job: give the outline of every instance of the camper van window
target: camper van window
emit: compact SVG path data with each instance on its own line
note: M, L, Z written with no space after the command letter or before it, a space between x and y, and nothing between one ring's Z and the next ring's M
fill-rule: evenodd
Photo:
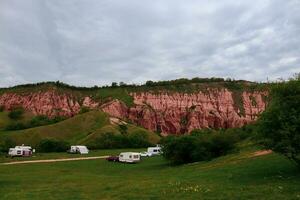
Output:
M134 158L137 159L140 157L138 155L134 155Z
M154 149L153 152L157 152L157 149Z
M21 154L21 151L19 150L18 149L17 154Z
M129 157L130 158L132 158L131 154Z
M121 157L123 157L122 153L120 156Z

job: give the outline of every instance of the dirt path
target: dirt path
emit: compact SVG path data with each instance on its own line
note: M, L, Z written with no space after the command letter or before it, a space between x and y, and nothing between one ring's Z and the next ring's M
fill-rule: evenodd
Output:
M88 160L103 159L109 156L96 156L94 157L88 157L72 158L55 159L40 160L36 160L22 161L9 162L5 163L1 163L0 165L11 165L22 164L39 163L45 163L60 162L71 161L84 160Z
M255 157L260 156L267 155L272 153L272 150L260 150L262 151L257 151L253 153L250 157Z

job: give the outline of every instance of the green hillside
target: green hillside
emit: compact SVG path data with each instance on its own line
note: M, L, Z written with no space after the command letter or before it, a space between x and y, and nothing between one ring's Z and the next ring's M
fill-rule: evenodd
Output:
M54 124L16 131L2 131L0 137L3 141L6 138L10 138L18 144L27 144L35 146L44 138L54 138L59 140L63 140L72 143L77 144L79 143L84 144L88 142L98 136L104 133L111 132L115 134L120 134L118 129L118 125L114 125L110 124L108 115L102 112L98 111L93 111L82 114L80 114L68 119ZM159 141L159 136L153 132L134 126L130 124L127 124L128 134L131 134L137 132L142 132L146 134L151 142L156 143ZM1 120L5 121L5 118Z
M32 113L28 112L26 112L23 114L21 119L17 119L19 120L9 118L8 113L9 115L9 113L5 111L1 111L3 112L0 112L0 131L3 130L9 125L13 123L26 123L30 121L34 115Z
M250 199L254 200L261 199L269 200L280 199L300 199L300 174L298 169L289 161L285 158L275 153L268 155L253 157L255 150L242 151L207 162L201 162L178 166L172 166L160 156L142 159L141 163L135 164L129 164L109 162L103 159L94 160L28 164L12 165L5 166L0 164L0 199L41 199L45 200L60 199L205 199L210 200L221 199L225 200L232 199ZM94 153L91 155L117 155L120 151L108 152L102 150ZM142 151L139 149L130 151ZM62 154L57 154L58 158Z

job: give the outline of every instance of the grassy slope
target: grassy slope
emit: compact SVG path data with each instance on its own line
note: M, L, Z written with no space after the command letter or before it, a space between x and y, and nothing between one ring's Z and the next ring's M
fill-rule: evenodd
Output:
M13 138L18 144L25 144L36 145L41 139L49 137L54 138L60 139L68 141L72 143L84 143L94 138L90 136L96 136L103 133L110 132L118 133L118 129L115 125L111 125L109 121L109 117L105 113L98 111L92 111L87 113L81 114L74 117L55 124L44 126L28 129L17 131L7 131L1 133L2 138L9 137ZM146 132L152 140L152 142L158 142L159 138L156 134L141 128L129 124L128 132L131 133L138 130Z
M161 157L155 157L143 160L140 164L131 164L113 163L102 160L79 161L59 163L16 165L12 166L0 166L0 199L42 199L46 200L51 199L300 199L300 173L290 162L281 156L274 154L258 157L249 158L250 152L245 150L244 152L233 154L208 162L203 162L180 166L171 166Z
M2 112L0 112L0 130L6 129L5 128L6 126L12 123L20 122L25 123L31 120L34 115L32 113L28 112L26 112L24 113L22 118L18 120L13 120L8 117L8 112L4 111Z

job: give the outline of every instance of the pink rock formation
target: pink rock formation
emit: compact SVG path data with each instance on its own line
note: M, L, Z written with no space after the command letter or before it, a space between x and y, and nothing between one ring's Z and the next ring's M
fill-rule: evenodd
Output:
M237 102L236 97L232 92L226 89L209 89L208 91L189 94L179 93L169 93L165 92L155 93L148 92L142 93L131 93L134 100L134 106L129 108L122 102L118 100L113 100L102 105L98 102L96 102L89 97L84 97L81 102L69 94L62 94L55 91L39 92L23 95L11 93L6 93L0 96L0 105L3 105L8 110L17 105L22 105L25 109L37 114L52 116L60 115L65 116L72 116L77 114L80 110L81 105L95 109L100 109L112 116L122 119L131 121L136 124L153 131L158 131L164 134L180 134L189 132L195 129L210 128L223 128L238 127L256 120L259 114L265 109L266 105L264 97L268 95L267 92L244 92L239 96L241 102Z
M255 93L244 92L241 94L242 108L238 108L238 103L234 101L233 94L226 89L218 90L215 89L205 92L200 92L191 94L175 93L171 94L165 93L153 94L155 93L136 93L130 94L133 96L135 106L128 108L123 104L118 101L112 102L108 105L103 105L102 109L106 112L115 117L126 118L137 124L153 131L159 131L163 133L167 133L180 134L191 131L195 129L210 128L224 128L239 127L249 123L257 119L258 115L264 110L265 110L266 104L263 100L263 96L267 96L267 92L253 92Z
M54 91L48 91L46 92L40 92L23 95L11 93L6 93L0 96L0 105L4 106L8 110L15 106L21 106L25 109L37 115L46 115L51 117L59 115L60 116L72 116L78 113L80 109L80 105L72 96L64 94L59 94Z

